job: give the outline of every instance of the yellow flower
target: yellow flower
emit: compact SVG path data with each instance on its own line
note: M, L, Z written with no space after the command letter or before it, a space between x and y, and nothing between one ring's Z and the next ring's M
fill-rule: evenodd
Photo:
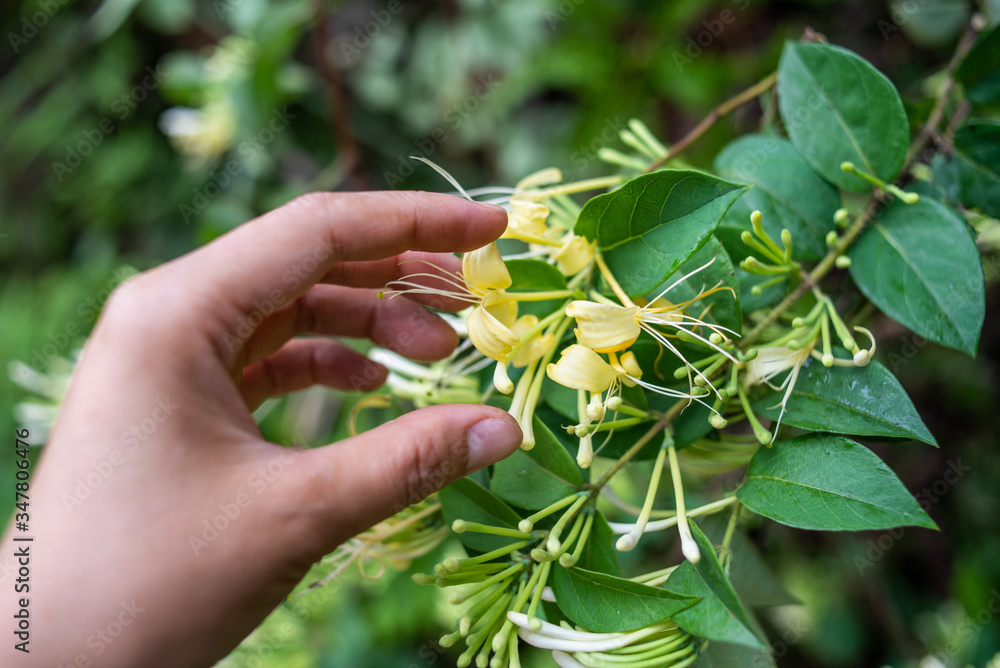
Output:
M680 335L705 345L736 363L737 359L721 345L729 341L729 334L736 335L731 330L689 315L685 310L702 299L726 288L718 286L701 291L690 299L676 304L665 299L664 295L714 262L714 260L680 278L658 294L650 303L640 306L632 304L625 306L581 300L572 302L566 309L567 315L576 319L578 326L574 331L582 344L598 352L619 352L627 349L636 341L641 331L646 332L683 362L689 371L704 378L708 386L713 387L698 369L689 364L669 338ZM703 336L697 331L702 327L712 333ZM665 334L664 330L673 330L672 334Z
M581 300L570 302L566 309L567 316L576 319L578 326L574 331L581 344L597 352L616 352L625 350L633 344L641 333L638 317L641 308L636 306L626 307Z
M582 237L571 235L552 256L558 269L564 276L573 276L588 266L593 262L595 254L595 244Z
M549 349L556 344L554 335L550 333L541 334L524 340L538 325L540 320L535 316L530 314L519 317L510 328L524 342L511 360L511 364L518 368L525 367L544 356Z
M512 280L495 243L491 243L481 248L465 253L462 260L462 274L465 281L473 291L484 293L488 290L500 290L511 286Z
M625 375L623 371L618 371L591 349L580 344L572 344L563 350L558 361L547 366L547 374L553 381L570 388L595 393L601 393L611 388L614 383L621 380Z

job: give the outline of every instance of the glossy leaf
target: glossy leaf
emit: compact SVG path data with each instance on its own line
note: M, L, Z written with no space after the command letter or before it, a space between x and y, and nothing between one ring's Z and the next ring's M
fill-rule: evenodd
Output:
M867 367L825 367L817 360L809 358L802 367L784 413L783 423L810 430L866 436L879 436L913 439L936 445L936 441L927 429L905 391L890 371L877 361L872 361ZM776 421L781 411L780 404L785 390L768 392L753 404L754 412Z
M731 543L732 558L729 571L730 580L741 601L749 608L778 606L801 603L801 602L786 592L782 584L761 556L757 548L742 529L737 528L732 536ZM729 513L718 513L704 518L700 524L706 536L716 544L720 544L728 527Z
M699 656L697 660L690 666L694 668L731 668L735 667L766 668L775 668L777 665L770 651L750 648L746 646L727 643L711 642Z
M536 510L543 508L577 491L584 481L579 469L571 456L545 424L536 417L532 420L536 444L531 450L518 449L510 456L495 465L490 490L501 499L521 508Z
M570 620L593 632L624 632L636 630L660 622L697 603L701 599L636 583L629 580L575 567L567 569L557 565L552 572L552 588L561 609Z
M964 86L966 97L974 103L989 103L1000 99L1000 23L982 33L955 72L955 79Z
M516 529L520 516L504 502L478 483L468 478L462 478L439 491L444 519L450 524L457 518L489 525ZM514 542L513 538L470 532L459 534L460 541L468 547L483 552L492 550Z
M844 173L840 168L841 162L848 161L886 181L892 181L901 168L909 143L909 126L901 100L892 83L863 58L843 48L823 44L790 42L785 45L779 64L777 88L780 112L792 144L815 171L834 184L847 190L864 191L872 187L856 176Z
M752 211L761 210L763 228L776 241L780 239L782 229L789 229L793 238L793 256L805 260L819 260L827 251L825 240L827 233L835 228L833 217L840 204L840 198L836 188L816 174L791 143L781 138L758 135L748 135L731 142L716 156L715 167L722 176L750 184L754 186L730 208L719 228L732 228L739 232L752 230L749 218ZM754 252L744 245L741 258Z
M612 192L595 197L584 206L575 227L576 234L595 240L613 274L627 293L634 297L649 293L669 277L706 242L729 207L746 190L746 186L722 180L701 172L682 170L663 170L634 178Z
M862 292L886 314L915 332L935 342L975 355L985 310L984 279L979 253L965 222L957 213L933 199L925 198L915 205L895 203L863 234L850 253L852 261L850 272Z
M1000 217L1000 123L988 120L974 120L961 127L954 135L954 165L957 179L960 201L967 206L978 208L991 217Z
M761 648L766 647L761 639L755 634L753 624L728 577L722 568L713 545L695 523L691 523L690 528L701 552L701 558L697 564L686 561L673 572L665 585L668 590L703 598L699 603L675 615L674 620L683 628L696 635L710 639Z
M920 507L893 472L873 453L862 445L839 436L810 434L777 443L756 453L749 464L746 481L737 492L738 499L752 511L793 527L805 529L858 531L906 526L936 527L935 523Z
M532 292L556 290L565 290L567 286L565 277L560 273L556 267L540 260L528 259L517 259L504 261L511 276L512 284L509 290L513 292ZM518 315L531 314L541 317L549 314L562 305L564 300L557 299L553 300L519 302Z

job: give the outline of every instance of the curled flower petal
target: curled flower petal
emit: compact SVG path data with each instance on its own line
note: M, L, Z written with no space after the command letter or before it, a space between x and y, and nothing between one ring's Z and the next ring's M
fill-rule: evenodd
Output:
M620 374L607 362L591 349L579 344L572 344L562 351L562 355L558 362L547 366L547 375L554 381L569 388L599 393L608 389Z
M546 221L550 212L549 208L539 203L523 201L512 199L511 203L512 209L508 216L508 226L503 236L507 238L517 238L526 237L530 241L544 236L548 229Z
M570 303L566 308L566 315L576 319L578 326L575 331L580 343L596 352L615 352L624 350L634 343L641 331L636 317L640 310L637 306L628 307L578 300Z
M594 245L584 237L572 236L563 245L552 257L561 273L565 276L571 276L576 274L587 266L593 261L595 253Z
M513 351L513 347L519 343L520 339L513 331L494 315L487 303L487 299L482 304L476 307L469 316L467 320L468 335L477 349L487 357L499 361L506 362Z
M465 253L462 260L462 273L466 281L472 286L481 290L492 289L503 289L511 286L512 282L510 275L495 243L491 243L481 248Z

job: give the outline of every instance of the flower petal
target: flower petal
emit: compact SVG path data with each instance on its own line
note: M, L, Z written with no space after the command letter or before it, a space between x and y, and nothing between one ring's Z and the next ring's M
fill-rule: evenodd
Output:
M636 319L640 307L626 307L579 300L570 303L566 308L566 314L576 319L578 325L575 332L581 344L597 352L615 352L627 349L638 337L641 331Z
M558 362L547 366L547 375L554 381L569 388L594 392L602 392L608 389L612 383L619 375L603 358L591 349L579 344L572 344L562 351L562 355Z
M506 362L515 345L519 343L520 338L487 309L485 302L474 309L467 319L467 326L469 338L478 350L491 359Z
M491 243L481 248L465 253L462 260L462 273L467 283L472 286L481 290L506 288L511 286L512 280L495 243Z

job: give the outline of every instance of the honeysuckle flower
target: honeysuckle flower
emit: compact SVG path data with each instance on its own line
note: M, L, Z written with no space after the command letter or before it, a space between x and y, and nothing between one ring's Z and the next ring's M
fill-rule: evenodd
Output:
M793 391L800 371L803 365L810 357L814 350L815 341L796 350L790 350L786 347L771 347L759 348L756 356L747 365L743 382L746 387L764 383L776 391L786 390L780 403L781 411L774 430L776 435L786 409L787 403ZM771 381L777 376L786 371L790 371L780 386L775 386Z
M566 307L566 313L577 321L576 335L581 344L598 352L618 352L628 349L637 339L643 330L683 362L690 375L692 371L703 379L708 387L715 389L701 371L689 363L669 339L681 335L699 342L736 363L736 358L722 345L736 332L690 315L685 310L698 301L719 291L730 289L718 286L701 291L692 298L676 304L665 299L665 295L692 276L711 265L714 260L683 276L663 290L647 304L639 306L580 300L572 302ZM708 329L712 335L703 336L697 332L699 328ZM667 334L662 330L673 330L674 334ZM639 382L644 388L655 388Z
M591 264L595 256L595 242L590 242L585 238L570 234L565 240L562 246L551 255L561 273L565 276L573 276Z

